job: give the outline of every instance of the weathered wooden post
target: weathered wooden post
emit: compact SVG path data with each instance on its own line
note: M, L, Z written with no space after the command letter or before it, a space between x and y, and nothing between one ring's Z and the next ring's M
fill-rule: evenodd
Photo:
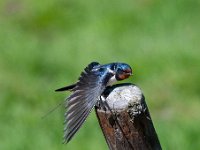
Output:
M103 108L96 106L95 109L102 131L105 137L107 143L110 150L160 150L162 149L151 119L142 91L136 85L130 84L120 84L107 88L103 97L106 99L109 108Z

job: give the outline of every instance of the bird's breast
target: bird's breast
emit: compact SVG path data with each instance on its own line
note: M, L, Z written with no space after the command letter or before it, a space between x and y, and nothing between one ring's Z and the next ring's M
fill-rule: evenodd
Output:
M116 82L117 82L115 75L113 75L109 80L107 84L107 86L111 86L112 85Z

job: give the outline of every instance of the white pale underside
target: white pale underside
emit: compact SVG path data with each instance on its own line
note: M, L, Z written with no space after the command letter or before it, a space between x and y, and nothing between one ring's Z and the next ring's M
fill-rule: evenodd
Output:
M106 86L110 86L114 84L117 80L116 79L114 74L109 80ZM100 96L102 101L103 101L107 100L102 96Z
M112 85L116 82L118 81L116 79L114 74L109 80L107 84L107 86L111 86Z
M109 72L113 74L113 75L109 80L107 84L107 86L111 86L112 85L117 81L115 76L115 72L109 68L107 68Z

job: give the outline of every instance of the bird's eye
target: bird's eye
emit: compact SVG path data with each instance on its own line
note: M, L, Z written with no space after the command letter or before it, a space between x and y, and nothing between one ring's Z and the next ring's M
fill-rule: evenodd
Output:
M132 72L131 69L126 69L122 71L126 73L131 73Z

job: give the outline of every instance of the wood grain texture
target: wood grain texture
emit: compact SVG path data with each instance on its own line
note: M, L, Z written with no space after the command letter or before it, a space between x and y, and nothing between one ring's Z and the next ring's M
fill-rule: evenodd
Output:
M107 143L110 150L160 150L162 149L151 119L150 114L143 95L141 90L136 85L128 84L120 84L107 88L102 99L106 100L108 107L104 108L100 106L95 107L97 117L103 133L105 137Z

